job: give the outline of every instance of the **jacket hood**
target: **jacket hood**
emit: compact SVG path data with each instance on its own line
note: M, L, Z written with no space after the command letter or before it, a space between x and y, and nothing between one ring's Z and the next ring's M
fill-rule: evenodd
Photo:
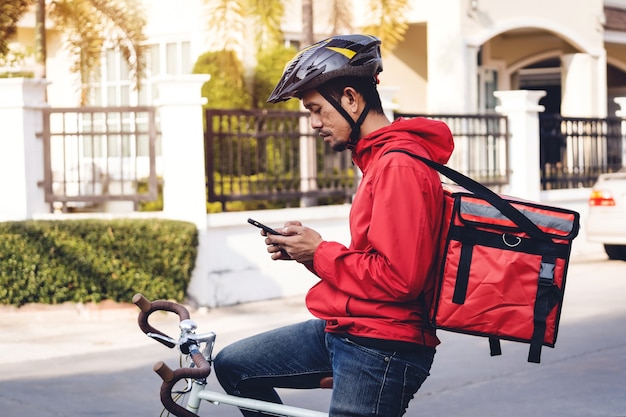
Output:
M441 164L447 163L454 148L453 136L447 124L441 121L420 117L407 119L399 118L386 127L379 129L360 139L355 148L353 156L354 161L363 172L369 166L372 161L378 159L382 154L391 149L404 149L423 156Z

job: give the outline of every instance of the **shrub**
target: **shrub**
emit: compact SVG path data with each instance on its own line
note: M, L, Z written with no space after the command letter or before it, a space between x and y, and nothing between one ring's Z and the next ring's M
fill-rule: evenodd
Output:
M253 91L253 99L254 107L259 108L291 110L295 111L299 109L299 100L295 99L275 104L267 103L267 100L274 88L281 78L285 64L291 60L296 55L297 49L280 45L274 47L262 49L257 56L257 66L255 69Z
M150 299L169 299L183 301L196 258L198 242L198 233L195 224L178 221L150 219L146 220L81 220L59 221L32 221L0 223L0 304L22 305L28 303L98 302L105 299L128 302L136 292L140 292Z
M203 97L207 98L207 102L203 107L218 108L224 108L245 109L251 107L251 98L246 86L243 66L233 51L227 50L223 51L213 51L207 52L199 56L192 71L195 74L211 74L210 80L203 85L201 91Z

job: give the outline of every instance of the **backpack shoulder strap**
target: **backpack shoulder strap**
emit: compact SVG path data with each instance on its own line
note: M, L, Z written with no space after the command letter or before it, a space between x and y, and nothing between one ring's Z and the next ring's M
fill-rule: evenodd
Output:
M552 242L551 238L526 216L504 199L488 188L474 180L444 165L402 149L396 149L385 152L385 154L393 152L403 153L419 160L477 196L485 200L513 222L523 231L533 238Z

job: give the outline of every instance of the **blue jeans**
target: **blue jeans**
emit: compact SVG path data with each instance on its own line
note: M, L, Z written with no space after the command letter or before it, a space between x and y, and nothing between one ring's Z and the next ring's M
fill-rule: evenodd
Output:
M324 332L325 321L315 319L284 327L244 339L227 346L218 353L214 361L214 369L218 380L226 392L233 395L280 403L280 398L274 388L319 388L321 378L333 375L333 388L329 413L330 417L365 416L393 417L403 415L410 401L427 377L433 361L435 349L418 345L409 351L384 351L363 346L351 341L348 337ZM242 410L243 416L257 416L262 414Z

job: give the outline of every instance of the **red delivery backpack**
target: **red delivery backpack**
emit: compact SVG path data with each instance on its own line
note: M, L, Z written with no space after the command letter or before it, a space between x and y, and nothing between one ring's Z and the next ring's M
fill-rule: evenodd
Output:
M455 182L457 186L444 184L444 211L438 263L438 279L430 315L431 322L436 328L488 338L492 356L501 354L500 339L530 344L528 362L540 363L541 346L555 347L559 324L568 265L572 242L579 230L579 213L568 210L498 195L479 183L448 167L403 150L391 150L415 157Z

